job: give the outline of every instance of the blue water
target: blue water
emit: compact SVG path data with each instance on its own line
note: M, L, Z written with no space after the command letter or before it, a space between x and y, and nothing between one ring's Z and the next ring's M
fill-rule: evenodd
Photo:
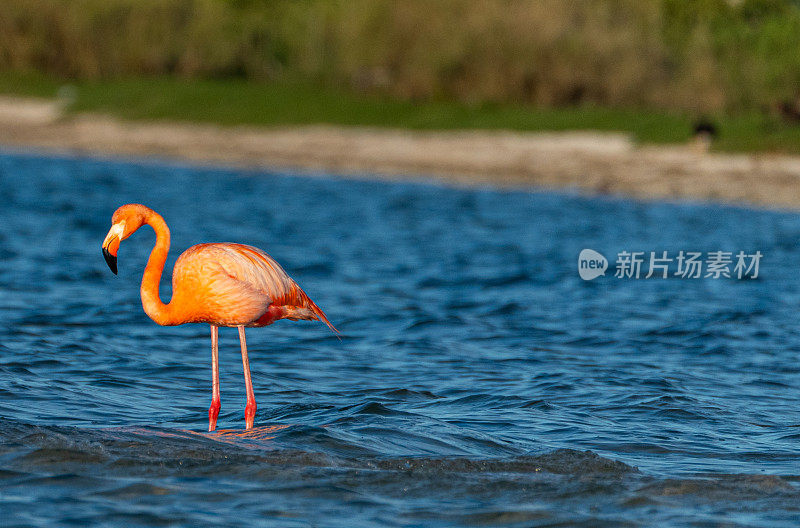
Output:
M5 153L0 158L0 521L3 526L472 526L793 526L800 515L800 215L714 205L661 204L553 193L451 188L419 183L394 183ZM159 327L144 315L139 298L139 280L155 236L146 228L121 244L118 277L109 272L99 249L117 205L139 201L161 213L173 232L169 270L180 251L198 242L233 241L259 246L280 261L344 334L340 341L320 323L284 322L247 332L258 410L255 430L244 433L244 390L236 330L220 329L222 409L216 434L205 433L210 395L210 336L206 325ZM620 279L613 277L613 261L618 251L757 251L763 254L758 279ZM612 260L607 275L586 283L577 274L577 255L583 247L597 249ZM170 296L165 276L161 297Z

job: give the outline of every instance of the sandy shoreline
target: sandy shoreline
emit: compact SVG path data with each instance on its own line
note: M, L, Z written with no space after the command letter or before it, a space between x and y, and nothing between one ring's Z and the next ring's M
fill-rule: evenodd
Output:
M457 184L580 189L588 193L619 194L648 199L686 199L751 204L772 207L800 208L800 156L702 153L688 146L637 147L625 135L582 132L544 134L488 131L428 132L319 126L286 128L223 127L203 124L124 122L107 116L85 114L64 116L56 103L40 100L0 97L0 145L37 150L109 156L173 158L194 162L255 168L282 168L365 174L394 179L428 177Z

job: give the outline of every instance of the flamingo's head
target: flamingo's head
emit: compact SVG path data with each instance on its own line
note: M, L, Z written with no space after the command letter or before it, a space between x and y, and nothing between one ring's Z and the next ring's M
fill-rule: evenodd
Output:
M144 206L139 204L128 204L120 207L116 210L112 218L112 226L104 240L102 246L103 255L109 267L114 274L117 274L117 254L119 247L121 241L127 238L142 226L146 218L146 212L150 210Z

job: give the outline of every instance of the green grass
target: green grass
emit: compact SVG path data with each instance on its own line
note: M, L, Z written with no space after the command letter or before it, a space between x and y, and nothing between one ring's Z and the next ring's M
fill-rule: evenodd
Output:
M225 125L280 126L322 124L400 128L423 130L489 130L548 131L587 130L627 132L642 143L670 143L687 141L691 135L692 119L686 115L634 110L591 107L544 109L515 105L470 106L451 102L426 102L416 103L372 96L360 96L349 92L318 88L304 84L266 84L237 80L187 80L171 78L137 79L67 83L38 75L0 74L0 93L52 98L67 84L74 88L75 98L69 109L73 112L101 112L132 120L164 120L214 123ZM715 117L720 134L714 149L730 151L775 151L800 153L800 128L761 114Z
M58 90L64 83L52 78L47 77L37 74L17 74L2 72L0 75L0 93L5 94L35 97L55 97Z

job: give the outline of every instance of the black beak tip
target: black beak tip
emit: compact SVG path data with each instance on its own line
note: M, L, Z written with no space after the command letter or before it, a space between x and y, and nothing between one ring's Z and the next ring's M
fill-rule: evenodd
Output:
M117 273L117 257L112 255L104 246L102 250L104 258L111 271L116 275Z

